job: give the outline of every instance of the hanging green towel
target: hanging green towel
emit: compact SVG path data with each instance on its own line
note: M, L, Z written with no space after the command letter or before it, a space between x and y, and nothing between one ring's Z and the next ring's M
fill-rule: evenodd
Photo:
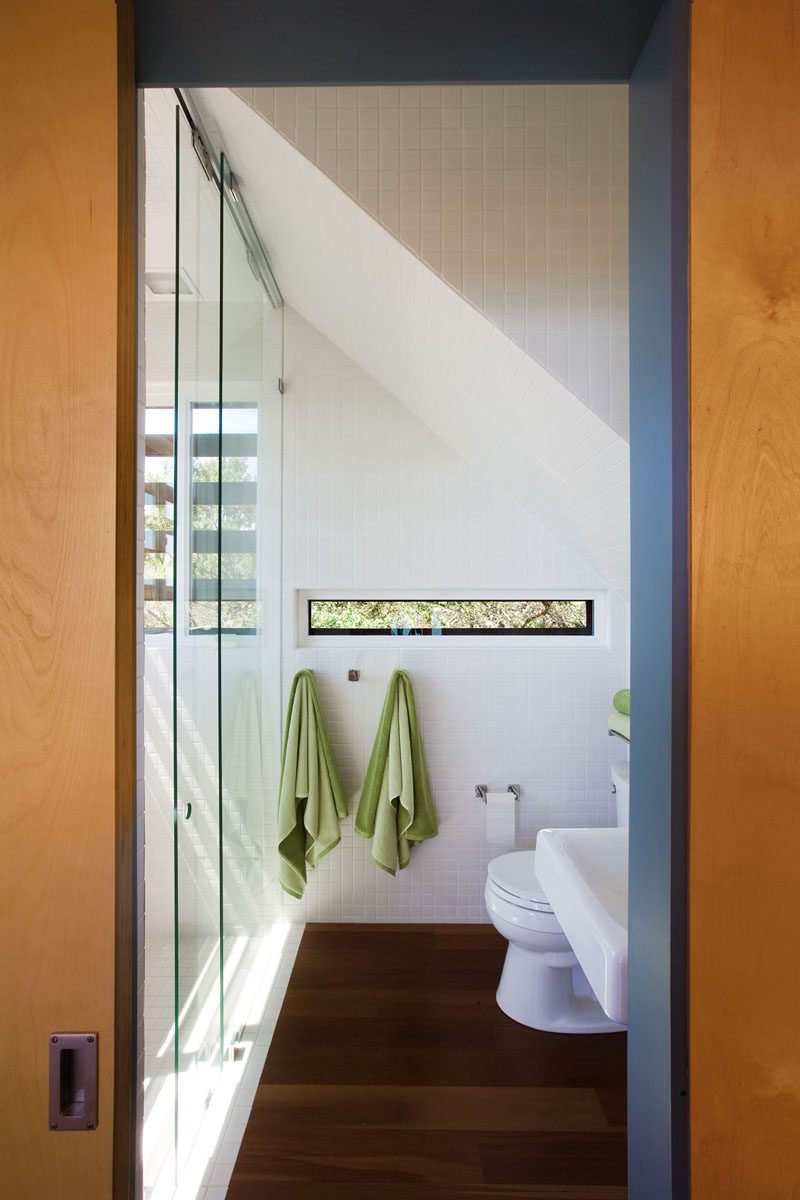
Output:
M366 838L373 837L372 859L380 868L393 875L408 864L410 845L437 836L438 826L410 680L404 671L396 670L391 678L362 792L355 824L355 832Z
M630 716L622 713L613 708L608 719L608 724L609 730L630 741Z
M614 709L622 715L630 716L630 689L621 689L613 697L612 702Z
M306 883L306 863L313 867L340 842L339 820L347 815L348 809L321 711L312 672L304 669L296 674L289 697L278 803L278 824L279 880L283 889L296 898L302 898Z

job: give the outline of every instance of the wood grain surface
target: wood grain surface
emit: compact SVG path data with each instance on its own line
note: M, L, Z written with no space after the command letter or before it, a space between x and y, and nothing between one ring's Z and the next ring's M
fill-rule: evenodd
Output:
M0 1002L0 1074L6 1083L0 1103L0 1193L16 1200L68 1200L111 1196L114 1069L115 855L116 513L118 363L119 167L117 8L112 0L8 0L0 43L2 178L0 182L0 389L0 830L0 941L4 963ZM99 1117L95 1131L56 1134L48 1129L48 1035L60 1030L98 1033ZM123 337L133 345L134 325L129 321Z
M691 124L691 459L692 602L690 716L690 1097L692 1197L696 1200L769 1200L800 1195L800 1021L800 962L794 930L800 908L800 628L797 616L800 587L800 7L795 0L696 0L692 7Z
M229 1189L229 1200L333 1200L379 1196L407 1200L478 1200L485 1197L546 1197L557 1200L621 1200L626 1196L625 1035L575 1036L540 1033L513 1022L498 1009L494 996L507 944L491 926L310 925L306 928Z

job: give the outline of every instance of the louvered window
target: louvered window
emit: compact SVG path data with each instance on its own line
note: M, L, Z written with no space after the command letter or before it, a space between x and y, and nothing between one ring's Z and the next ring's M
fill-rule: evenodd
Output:
M225 404L223 410L222 446L219 437L219 409L215 406L192 406L192 469L191 486L192 506L189 632L216 632L218 628L230 632L255 632L261 623L257 579L257 504L258 411L256 407Z
M214 405L193 405L190 410L191 473L189 483L191 522L187 522L178 504L178 600L185 603L185 628L188 633L236 632L253 634L262 624L257 580L258 446L258 409L250 405L226 405L223 409L222 443L220 448L219 409ZM172 410L148 410L148 431L145 440L146 465L145 504L145 627L152 632L171 628L175 577L174 530L173 433L166 428Z

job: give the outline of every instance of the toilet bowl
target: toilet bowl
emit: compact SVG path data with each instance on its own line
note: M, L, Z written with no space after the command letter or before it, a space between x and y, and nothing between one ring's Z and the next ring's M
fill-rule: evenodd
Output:
M497 995L497 1002L502 1011L519 1023L544 1031L578 1033L619 1032L623 1027L609 1020L599 1004L539 883L534 871L535 850L524 850L501 855L489 862L485 892L487 910L494 925L509 942Z

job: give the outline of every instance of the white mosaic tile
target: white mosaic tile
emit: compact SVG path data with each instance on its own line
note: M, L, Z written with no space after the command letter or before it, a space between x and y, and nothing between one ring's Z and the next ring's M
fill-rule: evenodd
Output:
M628 384L627 351L627 158L628 114L626 85L296 88L238 89L243 99L385 227L623 435L627 436Z

